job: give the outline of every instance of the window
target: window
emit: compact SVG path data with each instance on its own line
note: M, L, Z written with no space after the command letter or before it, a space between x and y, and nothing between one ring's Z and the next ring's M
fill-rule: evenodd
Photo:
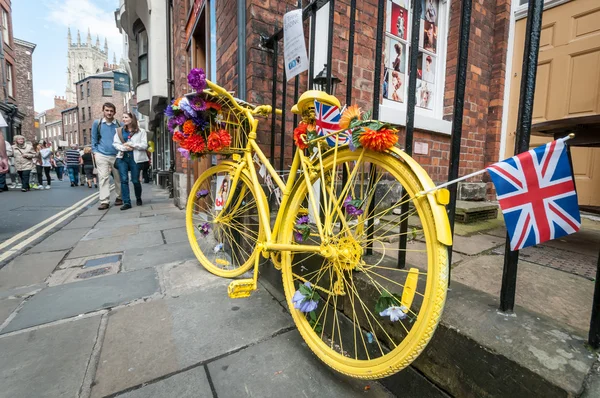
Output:
M80 96L83 101L84 98L84 87L82 83L80 86Z
M8 45L10 45L10 37L9 30L8 13L6 10L2 8L2 34L4 42Z
M13 69L11 64L7 62L6 65L7 69L6 70L6 76L7 92L8 96L13 97L14 97L14 90L13 83L14 85L13 78Z
M147 81L148 79L148 39L147 32L145 29L140 31L137 35L138 53L138 73L140 82Z
M83 134L83 144L86 145L87 145L87 140L86 129L84 129L82 130Z
M85 121L85 108L81 108L82 121Z
M102 81L102 95L106 97L111 97L112 95L112 82L110 81Z
M87 90L87 97L91 96L90 95L90 83L89 80L86 84Z
M421 123L417 123L428 129L430 124L432 130L450 133L451 123L442 123L445 79L445 64L448 3L440 0L421 0L422 10L420 17L419 44L417 63L416 109L417 119L432 121L425 126ZM399 124L405 124L406 108L406 101L408 93L409 53L411 39L412 13L410 9L411 2L407 0L388 0L387 5L384 47L384 76L382 82L382 88L383 98L381 115L383 120Z
M91 107L88 107L88 117L90 121L92 118L91 111Z
M79 65L78 74L78 76L79 80L83 80L86 76L85 70L82 65Z

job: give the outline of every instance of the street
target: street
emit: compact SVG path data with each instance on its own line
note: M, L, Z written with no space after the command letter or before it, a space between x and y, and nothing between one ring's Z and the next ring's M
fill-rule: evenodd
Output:
M65 209L84 198L92 194L97 192L97 189L89 189L87 186L75 188L71 186L67 176L61 181L56 180L56 176L52 172L54 180L52 182L52 189L40 191L35 190L25 193L18 189L11 189L10 191L0 193L0 207L2 210L0 213L0 243L29 228Z

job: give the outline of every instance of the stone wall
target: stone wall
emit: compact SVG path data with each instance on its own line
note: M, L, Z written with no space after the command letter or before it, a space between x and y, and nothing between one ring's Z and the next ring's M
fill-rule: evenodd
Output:
M15 61L16 63L14 71L15 75L16 97L18 101L19 110L25 114L21 128L21 133L29 140L35 139L34 119L35 115L34 106L33 86L32 63L32 52L36 45L31 45L25 42L15 40Z

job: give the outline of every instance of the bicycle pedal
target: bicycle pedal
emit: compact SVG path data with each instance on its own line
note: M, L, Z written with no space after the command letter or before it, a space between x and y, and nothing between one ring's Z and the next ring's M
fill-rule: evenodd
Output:
M419 269L415 268L410 268L405 282L403 291L401 299L401 304L407 308L411 308L412 302L413 302L418 283L419 273Z
M228 294L230 298L245 298L250 296L253 291L257 289L256 282L252 279L238 279L240 280L235 280L230 283L228 287Z

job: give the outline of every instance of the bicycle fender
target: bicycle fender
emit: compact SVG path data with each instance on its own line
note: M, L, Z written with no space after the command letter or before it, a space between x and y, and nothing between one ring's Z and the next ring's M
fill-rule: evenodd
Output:
M448 246L452 245L452 235L448 218L445 206L438 203L434 192L433 192L426 195L431 207L436 225L436 234L438 241ZM394 147L388 152L408 165L418 179L424 191L435 187L435 185L425 170L421 167L419 163L399 148Z

